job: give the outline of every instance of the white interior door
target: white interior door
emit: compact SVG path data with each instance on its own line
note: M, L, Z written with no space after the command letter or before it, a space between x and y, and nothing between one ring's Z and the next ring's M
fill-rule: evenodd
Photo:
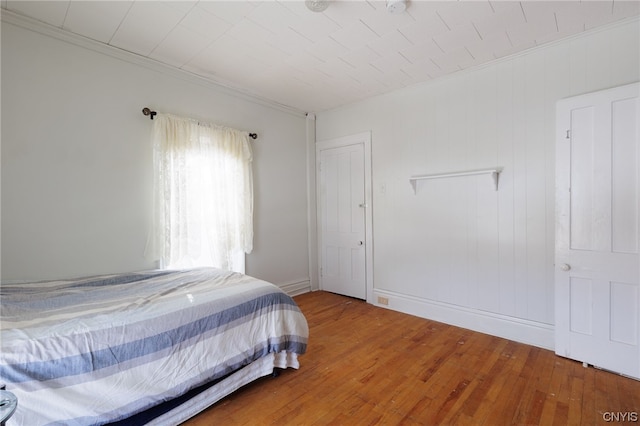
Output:
M367 251L366 212L369 207L367 203L365 147L364 143L356 138L352 143L345 145L334 142L319 144L317 157L319 173L318 183L319 187L319 197L320 283L320 289L362 299L367 299Z
M640 379L640 291L639 232L640 212L639 203L640 177L640 104L639 99L640 83L629 85L563 100L557 104L557 151L556 274L556 353L560 355Z

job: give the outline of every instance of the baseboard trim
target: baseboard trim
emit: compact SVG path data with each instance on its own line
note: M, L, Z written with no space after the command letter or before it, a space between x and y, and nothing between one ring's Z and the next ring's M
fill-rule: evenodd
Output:
M307 280L277 285L286 293L292 297L302 294L307 293L311 291L311 284L309 279L305 279Z
M374 305L432 320L500 337L554 351L554 329L552 325L477 310L410 296L388 291L376 289L374 293ZM378 304L379 296L386 300L388 304Z

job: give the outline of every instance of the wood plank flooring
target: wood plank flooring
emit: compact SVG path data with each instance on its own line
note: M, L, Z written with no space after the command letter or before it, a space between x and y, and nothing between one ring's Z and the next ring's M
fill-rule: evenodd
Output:
M283 371L278 378L264 378L247 386L185 423L186 426L283 424L292 425L530 425L604 425L613 414L621 421L620 413L634 413L640 417L640 382L593 368L584 368L581 363L559 357L550 351L373 306L361 301L323 292L302 294L295 299L309 322L310 339L307 353L300 357L301 369Z

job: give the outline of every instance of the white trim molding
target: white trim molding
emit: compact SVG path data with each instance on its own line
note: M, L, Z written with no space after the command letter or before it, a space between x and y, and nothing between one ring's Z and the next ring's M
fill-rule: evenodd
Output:
M279 284L278 287L282 290L288 295L292 297L310 292L311 292L311 284L309 279L300 281L283 284Z
M308 242L309 270L311 290L314 291L319 289L319 266L317 226L316 164L316 116L312 113L308 113L306 119L307 182L307 226Z
M552 325L453 305L421 298L413 297L384 290L374 289L374 305L431 320L448 324L539 347L550 350L554 350L554 326ZM379 303L380 298L388 304Z
M153 59L124 50L71 32L3 8L0 13L2 23L10 24L84 48L142 67L212 89L228 95L297 116L304 116L306 112L273 101L248 92L234 84L218 78L197 74L192 71L167 65Z

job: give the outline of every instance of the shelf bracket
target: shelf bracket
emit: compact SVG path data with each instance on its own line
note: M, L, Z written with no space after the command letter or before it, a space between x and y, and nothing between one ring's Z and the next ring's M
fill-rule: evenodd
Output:
M499 183L499 177L501 170L497 170L497 169L493 171L491 173L495 188L495 191L498 191Z

